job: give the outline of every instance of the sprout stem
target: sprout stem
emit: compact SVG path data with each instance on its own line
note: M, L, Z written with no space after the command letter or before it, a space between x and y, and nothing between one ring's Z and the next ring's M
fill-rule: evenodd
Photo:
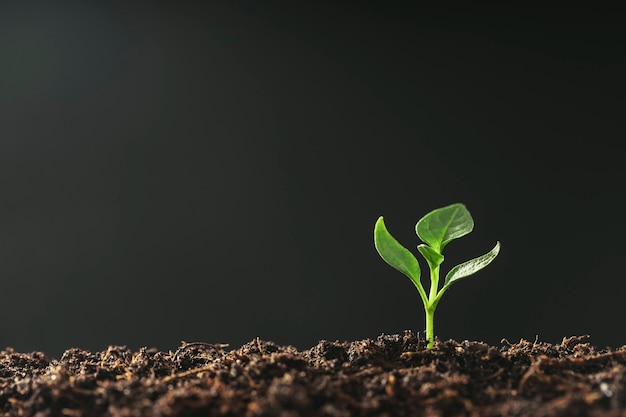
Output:
M426 335L428 343L426 348L430 349L433 347L434 341L434 318L435 308L425 307L426 319Z
M429 293L428 303L424 305L426 316L426 334L428 342L428 349L432 348L434 343L434 315L438 302L438 290L439 274L440 270L439 266L433 266L429 264L431 285Z

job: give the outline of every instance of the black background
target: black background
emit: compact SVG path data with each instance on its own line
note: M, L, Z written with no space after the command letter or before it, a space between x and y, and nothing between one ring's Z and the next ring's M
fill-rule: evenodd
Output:
M382 214L391 233L411 250L419 243L413 225L429 210L456 202L465 202L476 223L474 233L449 245L442 270L486 252L500 239L503 250L491 266L451 288L440 303L434 323L439 338L482 340L496 345L502 338L557 341L566 336L589 334L594 345L619 347L625 343L623 298L626 291L623 194L624 84L626 44L623 16L611 11L492 8L427 8L399 2L226 2L198 3L2 2L0 17L0 348L11 346L20 351L40 350L55 358L71 346L100 351L113 344L174 350L182 340L240 345L256 337L306 349L321 339L344 341L425 328L421 301L410 281L381 261L371 241L374 222Z

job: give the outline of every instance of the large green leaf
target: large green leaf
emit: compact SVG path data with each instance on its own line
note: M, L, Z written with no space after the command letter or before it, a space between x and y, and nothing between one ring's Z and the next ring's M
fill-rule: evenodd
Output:
M446 245L453 240L469 234L473 230L474 224L473 220L469 212L464 205L460 203L456 203L448 206L433 210L420 219L416 225L416 232L420 239L429 245L437 252L441 253Z
M443 288L447 288L453 283L461 279L471 275L486 267L488 265L495 259L499 252L500 248L500 242L497 242L492 250L484 255L460 264L451 269L445 277L444 286Z
M419 264L414 255L397 241L388 231L384 223L382 215L376 222L374 230L374 241L376 249L384 261L411 279L415 285L421 286L420 279L421 272Z

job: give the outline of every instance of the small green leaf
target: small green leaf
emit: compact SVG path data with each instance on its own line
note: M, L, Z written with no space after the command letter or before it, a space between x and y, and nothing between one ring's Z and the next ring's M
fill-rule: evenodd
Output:
M494 248L489 252L484 255L460 264L451 269L446 276L443 288L447 288L453 283L463 278L471 275L486 267L488 265L495 259L499 252L500 248L500 242L497 242Z
M437 252L431 247L424 244L422 244L417 247L419 251L427 261L429 266L431 270L438 266L442 263L444 259L443 255Z
M453 240L469 234L473 230L474 224L473 220L469 212L464 205L460 203L456 203L448 206L433 210L420 219L416 225L416 232L420 239L432 247L436 252L441 253L446 245Z
M420 278L421 272L419 264L417 260L413 254L399 243L387 230L382 215L376 222L374 230L374 241L376 249L384 261L411 279L417 287L418 284L421 288Z

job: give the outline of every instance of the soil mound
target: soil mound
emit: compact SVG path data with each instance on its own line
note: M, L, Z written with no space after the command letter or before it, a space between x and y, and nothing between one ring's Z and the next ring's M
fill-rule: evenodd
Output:
M134 416L326 416L330 417L357 416L604 416L609 417L626 416L626 347L598 350L586 342L587 336L565 337L560 344L522 341L514 344L504 341L496 347L480 342L436 341L434 348L429 350L423 337L407 331L403 334L386 335L354 342L320 341L316 346L304 351L257 338L237 349L228 350L226 345L203 343L184 343L173 353L144 348L134 352L123 346L112 346L102 352L91 352L75 348L67 350L60 359L49 360L43 353L19 353L10 348L0 352L0 411L2 416Z

